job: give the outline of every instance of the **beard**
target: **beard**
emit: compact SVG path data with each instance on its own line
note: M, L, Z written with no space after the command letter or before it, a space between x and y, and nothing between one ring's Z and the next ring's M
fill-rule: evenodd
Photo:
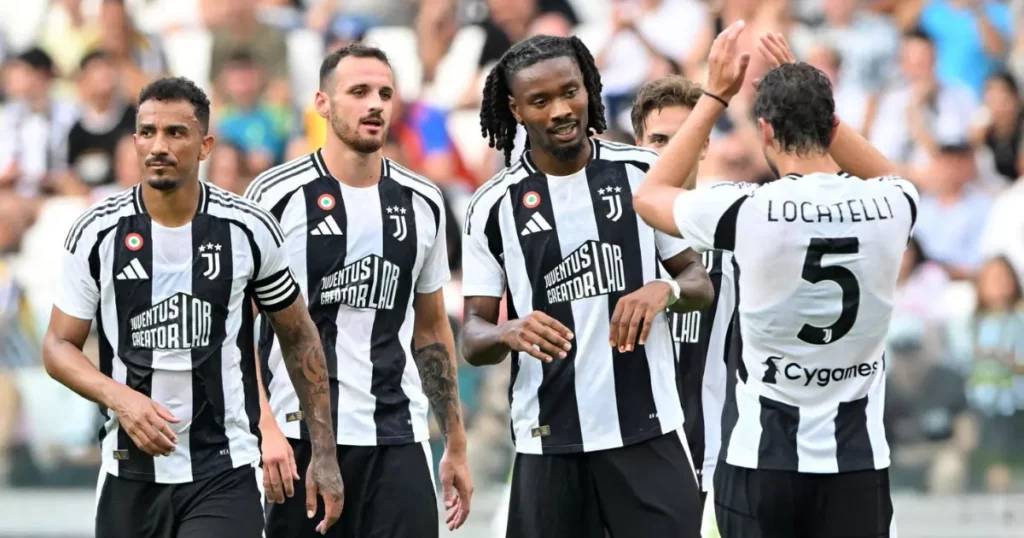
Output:
M151 187L157 190L166 192L167 191L171 191L179 186L178 180L169 178L152 178L147 180L147 184Z
M342 121L336 113L332 105L329 122L333 131L340 140L347 146L360 153L367 154L377 152L385 145L387 137L388 130L386 125L381 129L380 138L361 136L358 132L358 122L354 127Z

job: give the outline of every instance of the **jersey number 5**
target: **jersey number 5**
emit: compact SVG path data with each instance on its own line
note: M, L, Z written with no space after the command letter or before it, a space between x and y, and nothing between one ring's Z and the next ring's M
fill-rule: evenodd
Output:
M815 284L825 281L832 281L839 285L842 293L842 308L839 318L829 327L818 327L805 323L797 335L800 340L809 344L822 345L833 343L839 340L848 333L855 323L858 311L860 295L860 287L854 273L845 267L837 265L823 266L821 261L826 254L856 254L859 250L859 240L855 237L843 238L811 238L802 273L802 279Z

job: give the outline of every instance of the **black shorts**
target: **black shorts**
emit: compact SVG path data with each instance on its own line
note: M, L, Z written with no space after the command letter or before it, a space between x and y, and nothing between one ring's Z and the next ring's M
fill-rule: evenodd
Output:
M95 538L222 538L226 536L241 538L261 538L264 521L258 471L252 466L245 466L194 482L179 484L161 484L120 478L101 471L95 526Z
M721 538L889 538L892 531L893 513L888 470L872 470L831 474L813 474L788 471L758 470L737 467L721 462L717 468L714 478L715 514Z
M391 446L337 446L337 456L345 488L345 498L341 517L327 533L327 537L338 538L386 537L393 538L437 538L439 531L438 507L429 448L426 442ZM267 504L266 538L306 538L321 537L315 527L324 518L324 506L322 500L318 498L318 511L314 518L310 519L306 515L304 488L305 475L312 455L310 442L290 439L300 479L294 483L295 495L281 504Z
M676 432L645 442L620 448L586 453L555 455L516 454L513 472L506 538L607 538L645 538L659 536L678 538L699 538L702 508L695 475L686 448Z

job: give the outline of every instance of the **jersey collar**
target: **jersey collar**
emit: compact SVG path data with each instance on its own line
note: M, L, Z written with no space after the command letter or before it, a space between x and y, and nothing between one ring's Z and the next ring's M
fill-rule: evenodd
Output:
M196 215L207 212L209 201L209 186L206 181L199 180L200 194ZM133 187L133 197L136 213L141 214L148 215L142 193L142 184L140 183Z
M334 177L328 169L322 155L322 148L319 148L311 155L314 166L321 177L330 178L339 181L336 177ZM381 161L381 178L390 177L391 164L388 158L382 156Z
M533 160L531 154L531 150L528 148L523 151L520 159L524 166L530 174L532 174L540 172ZM588 140L590 144L591 148L590 160L592 161L598 158L599 150L599 144L593 137L589 137Z

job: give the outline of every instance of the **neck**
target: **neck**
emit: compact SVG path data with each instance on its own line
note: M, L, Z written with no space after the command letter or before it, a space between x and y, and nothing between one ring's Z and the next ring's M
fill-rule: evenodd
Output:
M800 156L790 153L778 153L776 159L776 163L779 173L783 176L793 174L806 175L816 173L836 173L840 171L840 167L835 162L828 153L814 154L807 156Z
M40 113L46 112L49 109L50 103L48 92L41 92L32 96L27 100L30 108L33 112Z
M559 176L566 176L577 173L585 167L590 159L590 143L588 139L577 155L570 160L560 160L548 152L543 150L539 151L531 150L531 156L538 169L547 174Z
M113 108L115 100L114 95L111 95L92 99L88 106L97 114L104 114L108 112Z
M178 188L168 191L160 191L149 186L143 181L142 186L142 196L147 212L154 221L165 227L179 227L189 223L193 218L199 205L200 189L198 177L188 179Z
M351 187L362 188L373 186L379 182L381 173L382 151L378 150L372 153L362 153L354 150L348 146L336 136L328 135L321 153L329 174L340 182Z

